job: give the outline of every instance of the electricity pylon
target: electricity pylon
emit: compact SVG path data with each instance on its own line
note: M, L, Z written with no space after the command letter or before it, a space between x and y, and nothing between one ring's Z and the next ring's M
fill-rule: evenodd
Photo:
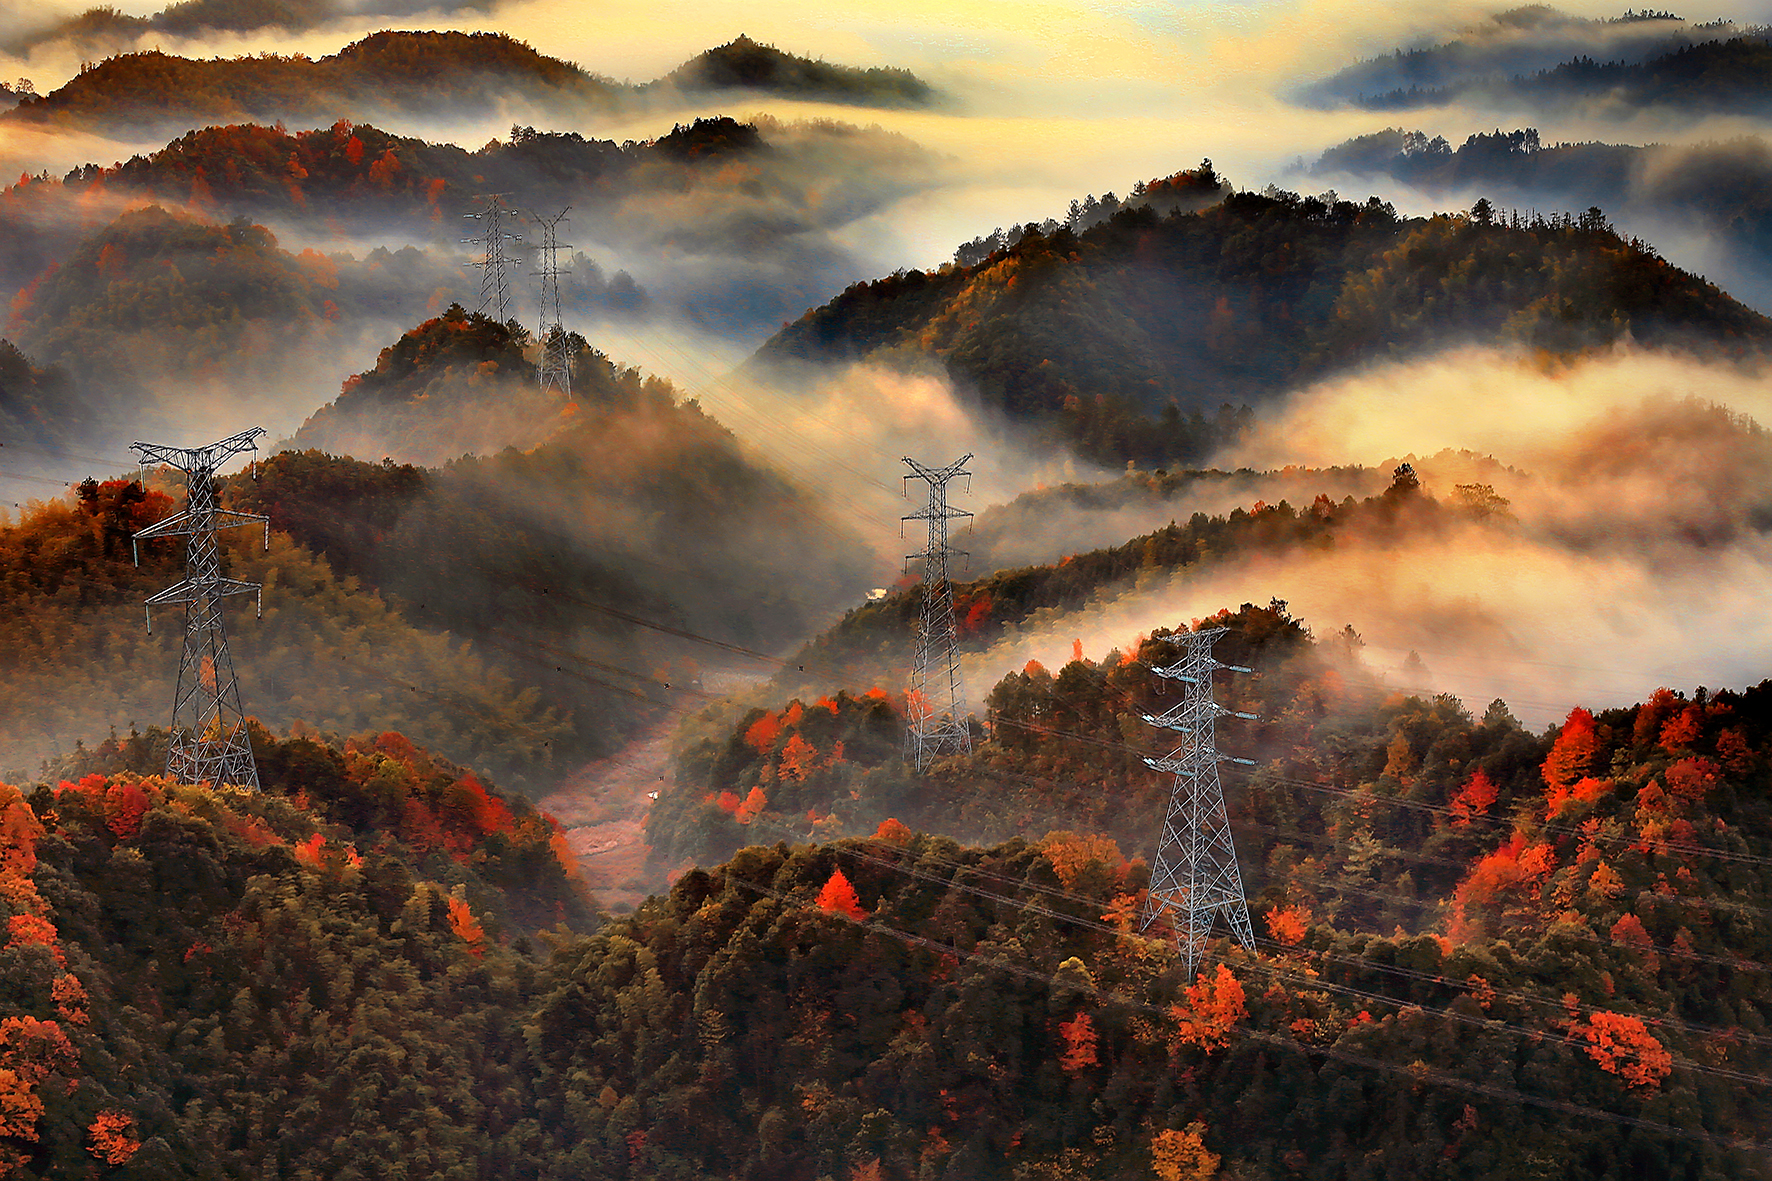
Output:
M1212 655L1213 643L1229 628L1215 627L1173 637L1184 645L1184 657L1173 666L1152 669L1158 676L1182 683L1182 701L1162 716L1142 715L1147 723L1182 733L1182 744L1164 759L1143 759L1153 769L1174 773L1173 787L1153 867L1143 926L1147 928L1165 913L1174 913L1178 946L1184 956L1188 981L1194 980L1215 915L1222 910L1239 942L1253 951L1254 938L1218 771L1220 761L1252 765L1252 761L1220 754L1216 748L1215 721L1221 715L1249 719L1256 717L1215 703L1211 675L1218 668L1247 673L1250 669L1219 663Z
M947 502L947 484L957 476L970 476L963 466L974 457L969 453L943 468L930 468L907 457L902 460L915 473L902 479L921 479L929 485L927 507L902 517L901 521L927 521L927 545L921 553L908 555L906 561L922 558L922 600L908 708L906 753L920 771L941 750L971 751L971 732L960 708L964 697L956 650L957 634L948 564L951 551L948 542L948 521L973 516L970 512L951 508Z
M480 303L476 311L483 315L493 315L501 324L508 320L509 291L505 271L513 264L505 249L507 242L518 243L523 239L505 229L505 220L513 215L503 202L504 194L490 194L484 209L463 216L480 221L482 230L479 236L460 240L465 244L480 245L483 255L469 264L483 269Z
M543 347L538 372L538 383L543 392L553 387L569 399L571 391L571 351L568 337L562 324L558 276L570 273L557 267L557 252L571 247L557 242L557 227L565 218L568 208L551 218L531 213L532 217L542 230L543 241L539 249L541 269L532 273L542 279L538 339Z
M185 472L188 492L185 510L137 532L132 541L165 536L187 537L186 579L147 598L145 607L151 634L151 607L184 603L186 614L184 641L169 736L166 771L169 778L186 783L232 784L257 790L259 782L222 619L221 599L250 592L263 596L259 584L222 577L216 531L220 528L263 522L268 550L268 517L222 509L216 506L217 469L243 451L257 452L255 440L265 429L255 427L200 448L184 449L138 442L132 444L143 466L155 461Z

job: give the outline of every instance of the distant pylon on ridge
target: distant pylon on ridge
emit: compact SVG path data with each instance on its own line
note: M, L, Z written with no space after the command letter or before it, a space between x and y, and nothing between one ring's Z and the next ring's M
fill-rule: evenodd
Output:
M1178 945L1186 963L1187 980L1194 981L1216 913L1223 911L1238 942L1253 951L1254 938L1218 770L1223 760L1251 766L1253 761L1221 755L1216 748L1215 723L1220 715L1251 719L1256 715L1231 710L1214 702L1212 672L1220 668L1249 673L1247 668L1222 664L1211 655L1214 642L1229 628L1213 627L1172 637L1184 647L1183 659L1169 667L1152 669L1158 676L1182 683L1182 701L1162 716L1143 715L1147 723L1182 733L1182 744L1164 759L1144 758L1150 768L1175 774L1153 866L1143 925L1147 928L1164 913L1174 913Z
M491 315L501 323L508 321L509 293L506 271L513 263L506 251L506 243L521 243L521 237L511 233L505 228L506 219L513 215L503 202L504 193L487 195L487 205L481 210L463 216L481 222L481 232L477 237L461 239L464 244L480 245L482 256L469 264L483 269L481 296L477 310L478 314Z
M947 485L955 476L971 476L964 466L974 457L969 453L943 468L931 468L907 457L902 461L913 470L903 480L920 479L928 483L927 507L902 517L901 521L927 521L927 548L906 558L922 560L922 600L908 708L906 753L919 771L942 750L971 751L971 731L961 710L964 696L956 649L957 633L948 563L952 550L948 543L948 521L973 516L970 512L951 508L947 502Z
M539 250L541 268L534 272L541 280L538 338L543 352L537 370L541 390L556 389L569 399L571 392L572 351L570 339L563 327L558 277L571 272L557 266L557 252L571 246L557 242L557 227L566 219L567 207L551 218L535 214L530 215L541 228L543 240Z
M137 442L132 444L144 468L150 461L183 470L189 487L185 510L136 533L131 541L169 536L187 537L186 574L184 580L146 599L150 634L152 606L183 604L186 610L184 642L170 726L166 768L167 777L185 783L231 784L258 790L259 782L222 618L221 599L250 592L263 596L259 584L222 577L216 530L248 523L263 523L268 550L268 517L217 508L216 470L236 455L257 449L255 440L265 429L255 427L203 447L187 449Z

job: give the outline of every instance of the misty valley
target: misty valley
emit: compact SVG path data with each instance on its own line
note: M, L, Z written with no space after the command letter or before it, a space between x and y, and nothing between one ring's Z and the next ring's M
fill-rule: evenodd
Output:
M0 1178L951 1181L1767 1177L1772 1164L1772 368L1772 15L1432 7L1406 14L1061 4L1012 28L990 13L749 6L678 16L621 0L593 16L556 0L204 0L85 9L0 7L0 293Z

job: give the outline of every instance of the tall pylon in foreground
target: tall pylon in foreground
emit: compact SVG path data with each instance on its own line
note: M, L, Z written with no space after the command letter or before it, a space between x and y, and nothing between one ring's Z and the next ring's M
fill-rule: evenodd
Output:
M234 456L257 449L255 440L265 429L255 427L200 448L184 449L138 442L132 444L144 467L150 462L168 465L185 472L188 490L186 509L135 534L133 541L179 535L188 538L186 579L146 599L150 633L152 606L184 604L186 611L184 642L169 734L166 774L181 783L230 784L257 790L259 782L222 617L221 600L229 596L262 591L259 584L222 577L216 530L249 523L263 523L268 550L268 517L219 509L216 504L217 470Z
M538 371L538 382L541 390L556 389L569 399L571 391L571 349L561 318L559 275L571 273L557 266L558 252L571 246L557 242L558 225L566 218L568 207L552 218L531 214L532 219L542 228L542 242L538 250L540 269L532 273L541 278L538 338L543 349Z
M470 265L482 268L481 298L477 310L479 314L491 316L501 323L508 321L509 293L506 270L513 264L505 245L521 242L521 238L507 229L507 224L514 216L503 200L505 193L488 195L486 207L463 216L480 222L481 232L477 237L461 239L464 244L480 245L482 251L481 258L471 260Z
M956 649L957 633L948 567L950 554L955 553L949 546L949 521L973 516L970 512L950 507L947 498L948 483L958 476L971 476L964 466L974 457L969 453L943 468L931 468L907 457L902 460L913 472L902 480L920 479L928 484L927 507L901 518L901 522L918 520L927 522L927 548L905 560L922 559L922 600L908 708L906 754L920 771L942 750L971 751L971 734L961 708L964 696Z
M1256 715L1230 710L1214 701L1212 675L1217 668L1248 673L1247 668L1222 664L1211 655L1214 642L1229 628L1215 627L1174 636L1184 647L1183 659L1169 667L1152 669L1158 676L1181 683L1182 701L1162 716L1143 715L1147 723L1181 733L1183 743L1166 758L1143 760L1153 769L1174 773L1172 793L1159 840L1144 917L1145 928L1167 912L1172 915L1189 982L1195 978L1216 913L1223 911L1238 942L1253 951L1254 938L1217 767L1223 761L1253 765L1250 760L1221 755L1216 748L1215 723L1220 715L1251 719Z

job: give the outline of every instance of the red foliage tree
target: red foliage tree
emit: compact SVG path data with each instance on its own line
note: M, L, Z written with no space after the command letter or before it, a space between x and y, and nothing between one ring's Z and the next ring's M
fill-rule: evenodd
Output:
M146 793L135 783L117 783L111 785L106 792L104 807L107 827L120 839L130 839L138 833L142 817L148 809L150 801Z
M1672 1071L1672 1056L1647 1030L1640 1018L1598 1010L1593 1013L1588 1023L1574 1027L1572 1033L1588 1041L1587 1053L1605 1071L1621 1076L1632 1087L1653 1088Z
M1078 1012L1070 1022L1060 1023L1058 1029L1064 1047L1059 1060L1060 1065L1067 1075L1074 1077L1087 1068L1098 1064L1097 1051L1098 1038L1089 1015L1085 1012Z
M772 711L767 711L745 731L744 741L760 754L766 754L772 751L781 730L781 718Z
M816 905L822 909L843 914L858 920L865 918L867 913L853 887L839 868L834 870L817 897Z
M1702 713L1696 704L1691 704L1669 718L1660 729L1659 743L1666 751L1673 752L1690 747L1698 738L1702 729Z
M1675 763L1664 772L1663 779L1669 794L1679 799L1692 803L1701 803L1710 789L1716 785L1719 779L1719 769L1715 763L1705 757L1688 757Z
M1498 789L1483 771L1479 768L1449 802L1449 808L1453 816L1453 824L1457 827L1466 827L1473 817L1487 814L1489 808L1498 797Z
M888 818L880 823L874 835L875 839L899 846L908 844L913 838L913 833L906 825L894 818Z
M795 732L783 747L777 773L784 779L803 781L809 772L816 769L818 764L818 753L815 747L799 734Z
M1178 1043L1195 1045L1209 1051L1228 1045L1230 1030L1247 1014L1245 990L1225 965L1219 964L1213 977L1201 973L1196 983L1188 987L1186 1006L1171 1006L1171 1014L1176 1023L1175 1039Z
M1594 720L1591 712L1577 706L1570 713L1543 765L1542 774L1547 785L1554 790L1566 793L1571 786L1588 773L1596 748Z
M133 1126L133 1118L124 1113L115 1111L101 1111L89 1127L89 1152L106 1163L115 1166L126 1164L140 1148L140 1142L129 1134Z

